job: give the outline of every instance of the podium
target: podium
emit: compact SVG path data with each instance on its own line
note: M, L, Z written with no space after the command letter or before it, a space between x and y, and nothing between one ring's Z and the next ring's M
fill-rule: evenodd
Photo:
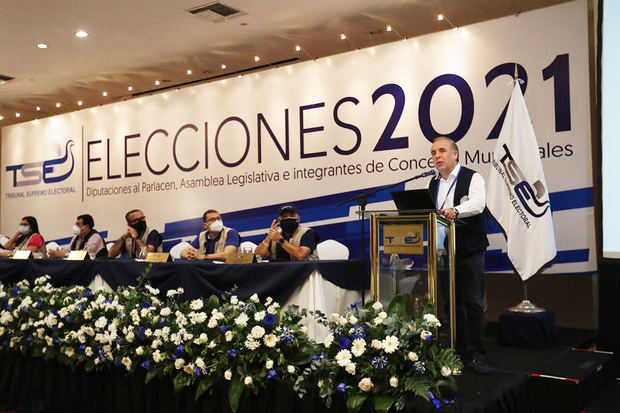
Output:
M408 312L418 319L427 304L431 304L442 325L439 329L437 336L453 349L455 345L456 336L455 315L455 222L445 218L436 210L413 210L407 211L385 210L369 210L364 213L370 220L370 242L371 298L387 305L397 293L404 296Z

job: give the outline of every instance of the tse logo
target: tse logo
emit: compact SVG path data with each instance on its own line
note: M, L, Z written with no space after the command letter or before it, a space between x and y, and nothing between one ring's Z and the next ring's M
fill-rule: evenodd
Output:
M76 144L70 139L66 144L64 157L43 161L26 163L15 165L6 166L6 172L13 171L13 187L21 186L36 185L42 182L46 183L54 183L63 181L69 177L72 173L74 168L74 156L72 152L72 147ZM59 175L56 170L57 166L67 163L70 155L70 168L66 173Z

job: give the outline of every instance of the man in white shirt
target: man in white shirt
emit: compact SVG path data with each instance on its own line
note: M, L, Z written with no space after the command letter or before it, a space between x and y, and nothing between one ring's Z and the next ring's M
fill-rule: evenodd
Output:
M431 154L439 175L429 183L429 189L434 198L437 209L448 219L461 219L464 223L456 227L456 311L457 349L465 364L476 372L485 374L491 372L485 358L482 338L484 323L483 290L484 256L486 248L489 244L486 235L486 218L484 213L486 206L486 193L484 180L481 175L459 163L459 152L456 143L449 138L439 137L434 140L431 150Z

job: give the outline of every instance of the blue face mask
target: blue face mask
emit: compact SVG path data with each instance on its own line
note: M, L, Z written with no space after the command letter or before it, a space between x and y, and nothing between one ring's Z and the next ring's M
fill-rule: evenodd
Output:
M27 225L20 225L19 230L22 235L26 235L30 233L31 231L30 227Z

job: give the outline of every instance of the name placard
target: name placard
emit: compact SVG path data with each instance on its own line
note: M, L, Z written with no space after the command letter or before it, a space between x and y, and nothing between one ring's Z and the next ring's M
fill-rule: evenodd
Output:
M383 228L383 240L384 252L388 254L396 253L415 254L423 254L423 225L417 224L409 225L402 225L394 224L392 225L385 225Z
M238 252L227 255L226 259L226 263L233 264L247 264L252 263L254 257L254 253L250 252L244 252L236 251Z
M169 253L157 252L149 252L147 255L145 262L165 262L172 261Z
M16 250L11 258L14 259L23 260L27 259L31 257L31 251L29 250Z
M76 251L78 250L71 250L67 258L67 260L74 261L81 261L85 260L87 255L87 251L85 250Z

